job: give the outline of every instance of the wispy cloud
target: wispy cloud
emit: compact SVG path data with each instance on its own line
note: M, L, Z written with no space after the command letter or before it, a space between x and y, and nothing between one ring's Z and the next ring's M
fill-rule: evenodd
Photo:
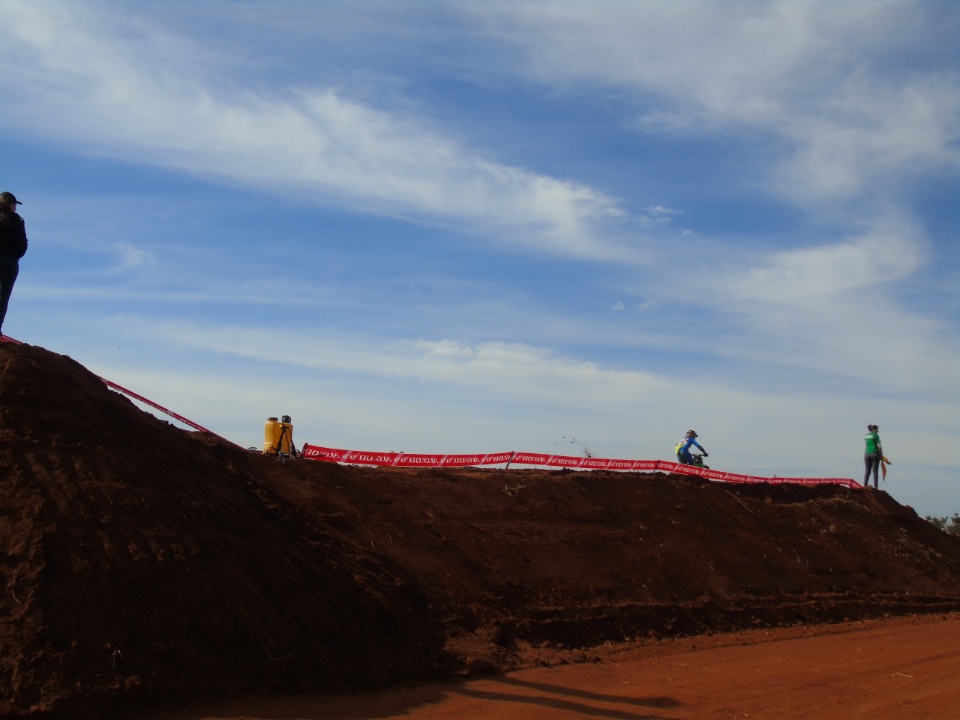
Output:
M120 273L124 273L146 267L155 267L156 263L156 258L152 252L136 247L129 243L116 243L114 248L119 260L114 272Z
M785 1L764 3L619 3L581 4L534 2L473 6L496 36L509 40L526 53L528 74L561 89L596 83L633 92L641 117L636 127L665 133L714 132L745 133L779 156L765 182L785 197L812 209L814 202L852 199L869 189L874 192L919 166L955 168L960 164L960 149L954 143L960 129L960 80L955 63L937 62L956 58L960 18L941 3L801 2ZM911 71L896 70L906 57L922 62L910 64Z
M590 403L626 403L641 400L654 389L672 387L672 383L642 372L605 369L597 363L561 357L547 349L516 343L489 342L467 345L455 340L401 340L385 345L380 341L353 336L313 339L300 336L281 336L269 331L252 332L236 328L180 326L166 330L170 342L263 361L280 358L288 365L352 374L356 373L476 387L487 393L492 392L503 395L519 393L528 401L539 398L557 402L581 401L590 396Z
M49 139L110 157L155 165L329 204L441 223L466 224L507 241L563 255L610 258L627 254L601 230L625 214L614 199L582 183L559 179L487 159L482 150L467 148L422 117L365 106L332 87L285 86L263 89L220 76L203 51L183 37L164 35L162 28L152 28L147 42L138 21L123 22L114 15L107 19L93 6L41 4L17 7L4 24L0 58L23 69L6 75L0 83L15 101L9 104L4 123L20 132Z
M845 378L865 389L871 387L886 395L921 392L930 397L941 395L943 387L960 387L960 371L955 360L960 354L956 334L947 321L922 310L909 309L901 300L897 288L928 262L931 244L921 227L897 214L879 217L861 233L824 244L777 249L721 247L714 250L703 262L690 262L681 277L643 288L669 309L681 302L710 310L701 320L684 322L686 328L701 328L695 335L697 347L720 356Z
M832 303L841 295L857 289L880 286L909 276L926 260L922 231L912 224L891 219L880 223L861 236L824 246L784 250L772 253L762 264L749 267L744 278L735 285L735 292L752 301L795 305Z
M782 198L819 223L765 245L758 239L689 234L690 243L679 247L662 238L654 263L673 272L649 278L641 291L659 301L699 308L704 317L677 324L676 342L696 328L696 345L722 356L750 358L876 382L889 390L924 387L932 393L940 378L955 386L956 341L946 325L906 308L899 285L923 270L930 259L925 231L915 222L906 191L916 174L960 169L960 73L944 59L955 57L960 16L939 4L892 3L612 3L593 5L530 2L471 6L492 35L517 47L525 61L521 68L529 77L562 93L600 85L631 97L639 115L635 129L677 136L729 135L742 139L749 174L737 179L760 196ZM647 224L666 223L683 211L654 205L643 210ZM911 58L910 72L897 69L904 58ZM685 218L695 229L697 218Z

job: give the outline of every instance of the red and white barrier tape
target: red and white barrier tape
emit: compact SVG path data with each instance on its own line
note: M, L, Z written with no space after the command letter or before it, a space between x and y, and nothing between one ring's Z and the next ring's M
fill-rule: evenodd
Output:
M216 434L202 426L132 391L104 378L98 378L108 387L135 399L163 413L196 430L212 435Z
M310 460L349 464L401 467L460 467L502 464L517 464L582 469L646 472L659 472L690 475L726 482L817 485L826 484L837 484L852 488L862 487L855 480L844 478L788 478L752 476L724 472L661 460L628 460L515 452L463 455L427 454L411 454L399 452L371 452L337 449L305 444L301 450L301 457Z

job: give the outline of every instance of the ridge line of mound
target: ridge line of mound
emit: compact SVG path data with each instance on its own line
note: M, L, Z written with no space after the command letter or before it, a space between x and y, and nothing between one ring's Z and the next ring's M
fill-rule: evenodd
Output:
M885 494L832 486L732 485L679 476L595 471L358 468L305 462L281 462L173 426L142 411L71 359L30 345L0 344L0 612L0 717L97 719L120 709L196 696L268 691L335 690L523 666L569 648L695 633L851 620L897 614L960 610L960 539L945 534Z

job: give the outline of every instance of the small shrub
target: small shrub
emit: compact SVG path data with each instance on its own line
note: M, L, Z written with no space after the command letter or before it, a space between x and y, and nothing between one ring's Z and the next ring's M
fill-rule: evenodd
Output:
M951 518L943 517L927 516L925 519L943 531L956 536L960 536L960 514L955 513Z

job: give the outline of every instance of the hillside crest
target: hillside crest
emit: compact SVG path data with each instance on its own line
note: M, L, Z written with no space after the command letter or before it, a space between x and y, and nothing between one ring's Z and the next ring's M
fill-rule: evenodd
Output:
M359 468L303 461L281 463L201 433L184 431L141 411L76 362L38 347L0 343L0 633L0 717L100 717L113 710L195 696L250 691L336 690L470 672L489 672L545 661L558 649L687 634L960 609L960 539L943 533L885 494L838 487L744 486L659 474L526 470Z

